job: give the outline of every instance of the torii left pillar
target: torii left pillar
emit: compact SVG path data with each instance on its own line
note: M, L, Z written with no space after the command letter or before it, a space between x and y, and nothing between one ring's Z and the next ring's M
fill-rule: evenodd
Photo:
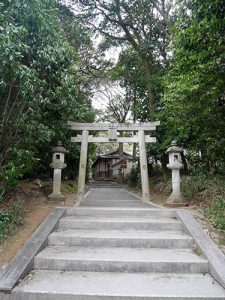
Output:
M78 189L78 201L82 201L84 197L85 191L86 172L87 164L87 157L88 145L88 141L89 131L85 130L83 130L82 133L82 139L81 146L80 159L79 170Z
M145 143L145 135L144 130L139 130L141 131L138 131L139 144L140 160L141 181L142 183L142 196L144 201L149 201L150 199L149 183L148 172L148 168L146 152Z

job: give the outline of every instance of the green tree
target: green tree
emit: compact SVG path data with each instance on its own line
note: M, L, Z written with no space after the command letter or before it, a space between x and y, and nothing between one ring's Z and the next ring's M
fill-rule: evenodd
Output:
M91 106L89 79L80 73L80 65L79 52L83 44L87 49L91 42L86 30L82 32L82 28L74 18L70 15L70 28L66 23L62 23L63 17L69 19L65 9L54 0L37 0L33 1L23 0L5 0L1 3L0 22L0 55L2 63L0 67L0 113L1 117L0 134L0 177L2 193L8 184L13 185L21 175L35 173L34 169L45 172L48 167L50 146L55 144L57 139L62 139L65 143L69 137L69 131L66 125L66 120L71 119L83 121L87 120L92 121L94 117L94 112ZM71 157L77 158L77 151L73 150Z
M225 7L224 2L219 0L213 1L192 0L190 1L180 1L179 17L174 29L173 42L172 50L173 54L172 65L165 79L165 85L164 106L161 118L166 125L167 131L167 135L165 141L165 145L169 143L173 138L177 138L189 150L198 155L199 162L215 170L224 168L225 146L225 88L224 81L225 77L224 66L225 41L224 37L225 29Z
M101 44L107 48L111 46L126 45L130 45L137 54L141 62L142 72L146 75L144 76L145 88L147 89L148 101L148 110L152 119L153 115L155 103L155 85L154 78L157 68L157 62L159 62L163 65L166 65L167 57L166 48L168 43L169 33L169 28L172 22L169 14L171 6L163 0L153 1L146 0L141 1L137 0L120 0L104 1L100 0L86 1L80 0L75 7L79 14L80 19L86 24L105 37L105 41Z

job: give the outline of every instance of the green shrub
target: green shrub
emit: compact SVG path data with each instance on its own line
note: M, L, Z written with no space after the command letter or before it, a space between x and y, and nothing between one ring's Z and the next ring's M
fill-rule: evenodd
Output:
M22 224L22 207L20 202L14 202L10 204L8 208L3 211L0 211L0 245L7 237L8 236L12 235L15 229L18 225Z
M199 193L203 191L207 188L208 183L207 176L204 174L198 174L196 175L188 176L184 176L182 177L181 188L182 193L185 199L190 199L197 193Z
M19 181L23 176L25 174L31 171L34 167L38 160L33 157L34 154L31 151L18 149L14 148L16 149L11 150L11 160L2 166L1 165L0 174L0 198L3 197L4 193L13 188L17 185Z
M206 209L206 216L210 218L212 221L215 227L219 229L225 230L225 199L223 198L218 198L214 200L214 201L211 208L210 209Z
M140 169L137 165L136 167L133 166L131 170L127 175L127 181L129 185L135 187L139 185L140 181Z
M62 183L61 192L66 194L73 193L77 192L78 185L78 181L77 180L75 181L63 181Z

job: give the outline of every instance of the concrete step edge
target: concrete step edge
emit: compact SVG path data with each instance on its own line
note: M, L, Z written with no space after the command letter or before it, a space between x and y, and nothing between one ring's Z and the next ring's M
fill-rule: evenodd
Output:
M96 299L117 300L121 299L126 300L132 299L145 300L160 300L165 299L169 300L176 299L188 300L192 299L199 300L219 300L225 298L225 291L210 275L196 274L177 274L165 273L161 274L157 273L148 274L144 273L129 273L75 272L49 271L37 270L31 276L32 280L25 280L18 286L14 290L12 300L32 300L36 299L59 300L79 300Z
M176 210L163 209L147 208L131 208L105 207L95 207L91 208L87 207L75 207L71 208L67 208L67 215L84 215L88 216L99 215L110 215L110 214L122 216L130 216L128 215L135 216L149 216L157 218L159 217L163 218L164 217L175 217L176 212L174 211Z
M151 237L139 237L129 236L129 232L126 230L126 236L122 235L123 236L119 235L120 232L118 231L118 235L112 236L110 238L110 230L104 231L105 237L104 235L100 236L96 233L100 231L92 230L91 235L82 234L82 231L78 230L65 230L67 231L56 232L50 235L48 241L49 245L56 245L79 246L96 246L125 247L136 247L173 248L193 248L193 238L189 236L177 233L177 236L170 237L170 231L166 232L165 238L161 237L156 238L155 236ZM153 233L157 233L156 231Z
M117 222L119 221L107 221L95 220L97 221L91 220L78 220L64 219L59 221L59 228L62 229L96 229L118 229L122 230L123 229L130 230L153 229L158 231L169 230L178 230L182 231L183 229L183 224L180 222L145 222L123 221Z
M126 272L144 272L193 273L208 273L208 261L205 259L194 254L188 249L140 249L119 248L69 247L48 247L38 254L35 258L34 264L36 269L41 269L73 271L83 271Z
M53 270L70 271L110 272L146 272L150 273L155 272L162 273L166 272L171 273L181 273L188 274L201 273L206 274L209 270L208 262L192 262L194 261L186 262L181 261L179 262L147 262L125 261L121 261L83 260L51 259L42 258L38 257L40 258L35 259L35 269Z

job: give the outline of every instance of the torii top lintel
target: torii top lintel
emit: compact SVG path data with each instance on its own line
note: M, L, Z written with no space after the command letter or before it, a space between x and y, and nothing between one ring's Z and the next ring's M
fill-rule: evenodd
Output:
M142 130L147 131L156 130L156 127L160 125L160 121L145 123L136 124L132 123L78 123L70 121L66 122L71 128L72 130L83 131L81 130L96 131L107 131L112 128L114 128L118 131L137 131Z

